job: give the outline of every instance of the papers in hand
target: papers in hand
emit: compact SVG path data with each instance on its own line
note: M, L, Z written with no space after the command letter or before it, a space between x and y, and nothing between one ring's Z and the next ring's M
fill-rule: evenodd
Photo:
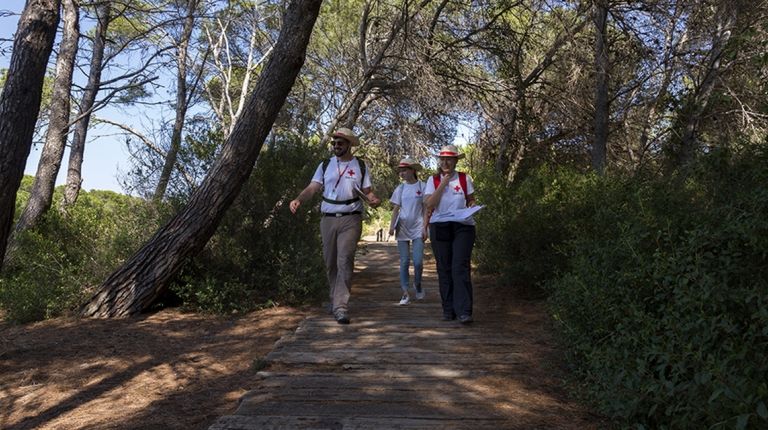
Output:
M354 190L355 195L362 199L362 201L366 203L366 204L370 204L370 201L367 195L356 185L355 185L353 190Z
M438 222L447 222L451 221L456 222L460 222L468 220L470 218L484 207L483 205L479 205L471 207L452 211L444 213L437 214L433 214L430 220L431 223Z

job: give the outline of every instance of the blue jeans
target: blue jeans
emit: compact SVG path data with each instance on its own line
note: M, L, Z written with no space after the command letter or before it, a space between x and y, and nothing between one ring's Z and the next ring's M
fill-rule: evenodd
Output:
M401 289L405 292L407 292L409 288L409 268L411 256L410 255L410 243L413 243L414 286L415 287L421 285L423 266L424 240L420 238L410 241L406 240L398 241L398 248L400 259L400 277Z

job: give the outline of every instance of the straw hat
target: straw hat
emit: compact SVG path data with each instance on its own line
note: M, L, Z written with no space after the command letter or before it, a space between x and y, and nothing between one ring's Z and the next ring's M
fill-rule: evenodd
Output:
M422 166L417 161L410 157L406 157L399 161L398 168L412 168L413 170L418 172L418 171L422 170Z
M351 146L357 146L359 143L359 138L355 135L353 131L348 128L341 127L336 130L332 135L332 137L337 137L342 138L350 142Z
M461 159L465 157L465 154L459 152L458 148L454 144L450 144L442 147L440 151L437 155L437 157L454 157L458 159Z

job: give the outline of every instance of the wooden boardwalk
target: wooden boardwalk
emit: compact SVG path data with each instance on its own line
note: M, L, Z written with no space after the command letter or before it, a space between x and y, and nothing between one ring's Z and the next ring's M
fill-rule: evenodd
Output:
M329 314L319 311L304 320L294 333L280 340L266 357L267 365L254 389L243 397L235 414L221 417L211 426L210 430L270 429L476 429L595 428L589 414L567 400L560 390L559 378L541 365L554 353L541 329L541 315L531 316L530 309L510 311L494 304L493 297L477 300L482 291L476 290L475 323L469 326L442 321L433 260L425 261L424 283L427 299L404 306L396 305L399 298L397 248L393 242L362 244L357 261L350 309L351 325L338 325Z

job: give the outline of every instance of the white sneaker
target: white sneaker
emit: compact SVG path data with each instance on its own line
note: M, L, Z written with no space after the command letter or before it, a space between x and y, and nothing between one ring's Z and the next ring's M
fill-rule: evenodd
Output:
M399 305L407 305L410 303L410 299L408 293L404 294L399 302Z
M416 289L416 299L418 300L422 300L425 298L425 294L424 289L420 286L418 286L414 289Z

